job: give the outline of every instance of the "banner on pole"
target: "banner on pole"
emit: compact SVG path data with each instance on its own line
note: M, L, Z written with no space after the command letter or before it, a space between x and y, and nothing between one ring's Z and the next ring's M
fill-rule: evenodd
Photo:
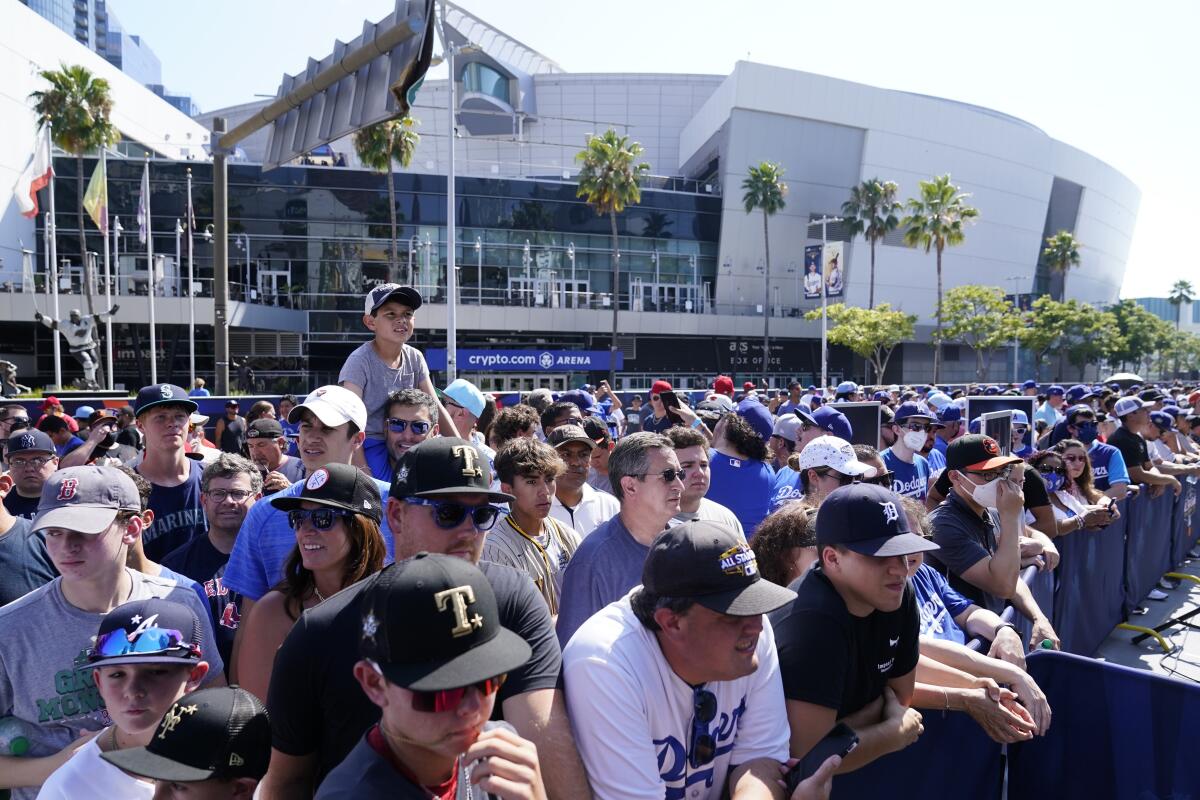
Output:
M826 296L830 298L839 298L843 296L844 290L844 275L843 242L828 242L823 247L822 255L823 259Z
M137 219L139 226L139 242L143 244L147 243L150 224L150 191L149 164L147 163L144 168L139 195L137 214Z
M83 199L83 206L94 223L103 235L107 236L108 230L108 198L105 159L100 158L90 180Z
M805 246L804 256L805 269L804 282L804 295L806 299L819 299L821 295L821 289L823 284L822 269L823 265L822 256L822 247L818 245Z

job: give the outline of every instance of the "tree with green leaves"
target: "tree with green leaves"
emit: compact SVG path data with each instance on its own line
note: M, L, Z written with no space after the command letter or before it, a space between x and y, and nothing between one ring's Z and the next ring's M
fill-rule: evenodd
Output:
M1174 333L1169 324L1130 299L1125 299L1109 308L1117 334L1121 337L1121 346L1115 349L1111 358L1125 368L1131 365L1135 371L1140 371L1143 363L1148 361L1169 342L1170 338Z
M900 187L894 182L881 180L876 176L852 188L850 197L842 206L841 213L852 236L862 234L870 248L869 308L874 308L874 299L876 256L876 246L889 232L898 228L903 207L897 199Z
M1190 281L1182 279L1176 281L1172 287L1171 292L1168 298L1169 302L1176 307L1176 331L1180 330L1183 313L1183 307L1191 305L1196 296L1196 291Z
M757 165L749 167L748 173L742 184L744 210L748 214L760 209L763 213L763 225L765 256L764 287L763 381L766 381L769 367L769 325L771 313L770 292L770 276L769 217L785 207L788 187L783 180L784 169L780 164L764 161Z
M897 344L913 339L916 316L892 309L888 303L882 303L874 309L865 309L839 303L829 306L826 310L829 326L827 337L830 343L846 347L856 354L868 360L874 369L877 383L884 383L884 371ZM815 309L804 315L807 320L820 320L821 310Z
M1111 312L1094 308L1071 299L1068 304L1076 303L1077 322L1069 327L1059 346L1059 351L1065 360L1079 369L1078 379L1082 381L1086 376L1086 369L1090 364L1097 367L1096 379L1100 380L1099 369L1100 365L1111 360L1113 354L1119 351L1124 345L1121 336L1113 333L1116 328L1116 320Z
M943 304L944 324L941 335L946 341L959 342L973 349L976 356L976 376L979 381L987 380L993 356L999 348L1009 345L1017 338L1021 325L1020 317L1000 288L980 285L965 285L952 288L947 293Z
M420 123L409 115L402 118L387 120L359 130L354 134L353 141L356 153L361 163L368 168L381 173L386 177L390 223L390 245L389 280L395 282L398 278L398 259L397 246L398 232L393 165L398 164L403 167L409 166L421 138L414 128Z
M650 169L649 163L638 160L644 151L640 144L618 134L611 128L599 136L589 135L584 149L576 154L576 159L582 165L578 178L577 197L582 197L598 216L608 215L611 227L613 276L612 281L612 339L610 349L609 385L616 389L616 365L620 282L619 243L617 217L628 205L640 203L640 180Z
M1056 272L1062 275L1062 289L1061 300L1067 300L1066 287L1068 274L1070 269L1079 265L1081 260L1079 250L1082 245L1069 231L1061 230L1046 239L1046 246L1042 252L1042 260L1052 272Z
M901 223L905 229L904 240L910 246L922 247L927 254L932 250L936 253L937 296L936 327L934 346L933 383L939 382L942 352L943 284L942 260L945 247L960 245L965 239L965 224L979 216L979 210L965 203L970 196L951 183L951 175L936 176L932 181L919 181L919 196L908 200L906 206L909 213Z
M1031 312L1024 316L1024 324L1019 333L1019 343L1033 358L1035 379L1041 381L1041 370L1048 354L1055 349L1066 334L1068 329L1075 324L1078 318L1078 306L1056 301L1048 295L1042 295L1034 301Z
M94 314L94 278L87 257L88 251L84 226L84 154L111 146L119 140L120 133L110 120L113 106L109 84L105 79L96 77L85 66L60 64L60 70L43 70L38 75L50 85L48 89L33 92L29 95L40 127L43 121L50 122L53 144L76 157L77 212L80 258L85 274L85 296L88 315Z

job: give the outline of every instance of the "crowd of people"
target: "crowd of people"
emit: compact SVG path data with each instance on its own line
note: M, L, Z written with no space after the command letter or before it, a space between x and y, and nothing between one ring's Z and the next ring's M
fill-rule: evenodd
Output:
M15 797L383 798L825 798L835 773L852 771L918 740L924 713L965 712L996 742L1014 743L1047 733L1053 710L1024 663L1030 648L1059 646L1053 625L1019 577L1023 567L1056 568L1059 537L1107 526L1133 491L1180 492L1183 477L1200 474L1200 392L1180 386L882 386L790 387L778 394L719 375L695 400L661 379L626 403L604 382L558 395L541 388L504 407L466 379L436 388L421 352L409 345L422 299L413 288L388 284L365 297L364 324L375 336L350 356L337 383L242 410L234 399L215 422L198 413L197 392L167 383L141 388L131 406L66 409L48 397L37 420L19 403L0 408L0 640L0 785ZM1036 413L1013 412L1010 442L998 442L965 416L968 396L1038 395ZM838 401L879 401L881 448L859 443ZM1032 623L1028 639L1000 616L1008 604Z

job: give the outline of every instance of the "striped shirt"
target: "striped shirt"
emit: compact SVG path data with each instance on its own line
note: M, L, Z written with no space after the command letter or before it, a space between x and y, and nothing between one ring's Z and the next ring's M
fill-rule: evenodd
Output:
M580 534L550 516L543 519L540 534L531 535L520 528L510 514L499 520L488 534L483 548L482 559L515 568L528 573L545 600L552 616L557 614L564 570L581 541Z

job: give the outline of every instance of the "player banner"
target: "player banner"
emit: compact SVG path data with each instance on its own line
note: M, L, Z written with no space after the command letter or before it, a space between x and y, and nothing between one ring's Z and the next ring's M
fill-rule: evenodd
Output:
M821 295L821 288L823 284L822 271L822 246L818 245L805 246L805 254L804 295L806 299L819 299Z
M844 293L844 273L843 242L828 242L823 247L823 254L824 275L826 290L826 296L830 298L841 298Z

